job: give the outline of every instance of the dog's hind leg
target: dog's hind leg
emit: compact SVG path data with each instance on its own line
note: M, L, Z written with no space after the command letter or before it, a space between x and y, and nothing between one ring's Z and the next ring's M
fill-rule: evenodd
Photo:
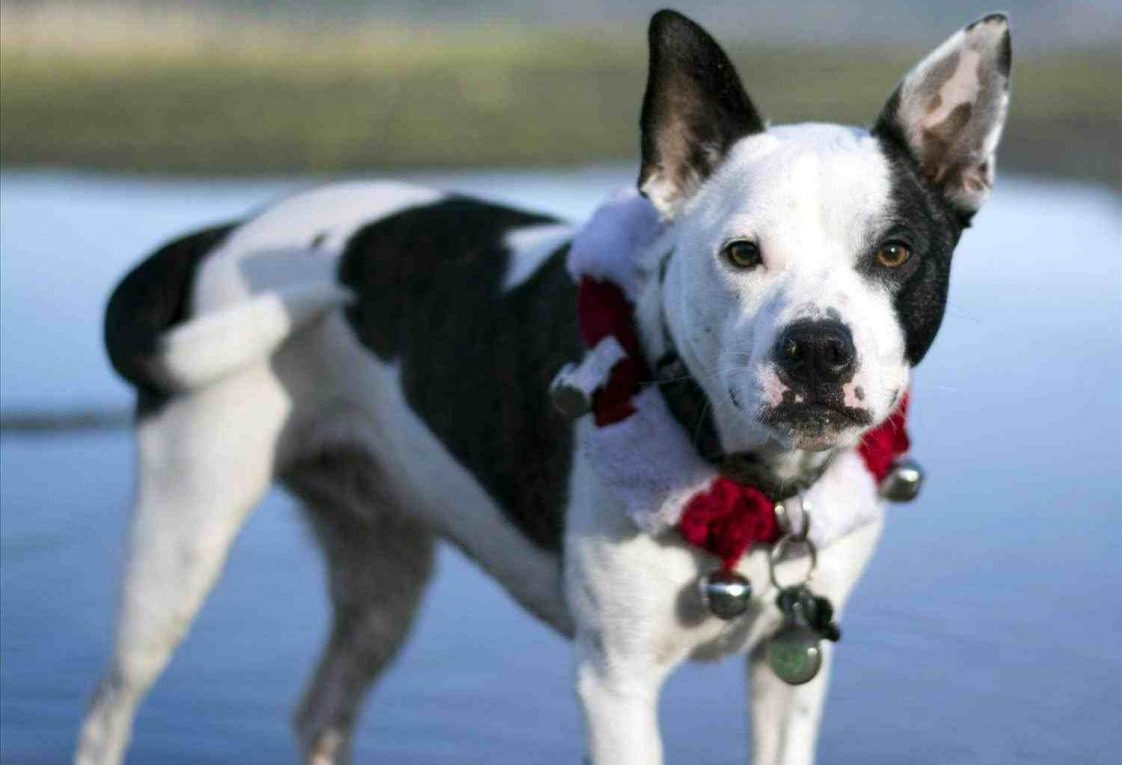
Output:
M137 424L138 476L135 507L129 535L113 657L82 725L75 761L83 765L114 765L122 760L130 737L133 719L140 700L165 667L221 571L231 545L247 517L265 492L273 475L277 440L289 409L288 397L266 368L252 368L187 397L172 399L141 416Z
M306 763L317 765L337 765L349 761L352 728L367 691L407 637L432 568L434 538L429 528L400 510L380 479L378 467L360 451L345 448L332 450L293 466L285 475L285 483L303 499L324 554L333 614L331 634L292 722Z

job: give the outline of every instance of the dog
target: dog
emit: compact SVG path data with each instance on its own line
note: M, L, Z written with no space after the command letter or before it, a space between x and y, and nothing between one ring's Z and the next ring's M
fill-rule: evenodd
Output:
M124 278L106 308L105 339L113 366L137 389L138 476L114 651L81 729L75 761L84 765L121 763L139 702L162 671L222 569L230 544L271 483L278 480L300 498L327 561L334 616L332 632L293 723L307 763L344 763L360 701L407 636L431 570L435 539L451 541L496 579L521 606L572 641L588 760L597 765L653 765L662 759L656 709L662 681L683 661L747 654L754 764L795 765L813 762L828 672L803 685L787 686L767 670L761 647L781 623L773 589L765 589L746 614L728 623L691 605L698 577L713 561L674 533L643 533L625 516L579 447L575 426L553 410L547 389L559 367L583 354L576 321L576 288L564 265L572 228L547 216L409 185L379 182L331 184L287 199L246 220L201 231L166 245ZM634 315L645 356L655 360L672 344L704 396L722 449L751 455L776 481L808 480L819 523L864 513L873 519L820 549L815 587L841 609L875 548L883 518L870 478L852 455L862 436L890 415L936 335L944 312L953 249L993 186L996 150L1009 105L1010 39L1006 17L989 15L955 33L905 76L870 129L824 124L766 126L725 53L701 27L674 11L659 11L651 20L649 76L642 105L639 187L667 227L660 264L643 269ZM767 551L757 545L736 568L760 587L768 581Z

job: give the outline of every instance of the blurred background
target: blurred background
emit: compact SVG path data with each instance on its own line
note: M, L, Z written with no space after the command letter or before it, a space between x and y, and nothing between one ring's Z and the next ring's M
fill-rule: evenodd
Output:
M358 0L243 0L56 3L5 1L1 22L4 129L0 157L7 166L44 164L148 173L268 173L365 171L371 168L541 166L633 159L636 141L634 126L645 75L645 23L656 3L610 0L539 3L528 0L395 0L387 3ZM713 0L682 4L726 43L756 98L775 122L825 119L864 124L906 67L938 40L990 8L974 0L838 3L827 0L792 0L782 3ZM1017 62L1015 99L1003 159L1010 169L1118 181L1120 11L1117 0L1085 0L1071 3L1013 0L1001 6L1013 16Z
M100 315L111 286L139 258L177 233L242 216L287 193L335 178L394 175L581 220L604 196L635 178L647 19L662 3L578 0L549 4L515 0L37 2L1 0L0 22L0 763L65 762L82 712L109 650L115 593L132 485L131 396L103 358ZM917 504L892 508L883 544L848 612L822 738L822 763L1115 763L1122 759L1122 662L1115 646L1122 626L1122 127L1122 9L1117 0L886 2L709 0L675 5L707 27L729 49L754 100L775 123L812 119L869 124L904 71L957 28L993 9L1010 12L1015 37L1012 106L994 194L957 251L950 307L940 338L915 378L913 442L931 478ZM571 763L581 758L580 732L566 644L524 615L455 551L446 550L413 640L377 689L357 729L356 761ZM277 490L252 518L213 597L138 717L131 763L296 762L287 720L328 629L321 565L291 499ZM668 685L662 713L670 762L740 763L746 760L742 666L732 662L684 668Z

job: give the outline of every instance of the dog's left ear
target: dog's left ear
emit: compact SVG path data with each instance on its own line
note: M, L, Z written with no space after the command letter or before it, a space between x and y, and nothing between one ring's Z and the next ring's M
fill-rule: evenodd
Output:
M1004 15L993 14L976 21L949 38L909 73L890 98L873 129L874 133L901 145L911 153L929 182L940 191L966 221L981 207L992 185L995 167L995 154L1007 113L1011 52L1008 22Z
M641 139L642 161L638 182L639 190L652 202L663 218L671 219L721 162L732 145L741 137L764 130L764 124L744 89L730 60L713 38L694 22L674 11L661 10L652 17L649 30L650 59L648 81L641 112Z

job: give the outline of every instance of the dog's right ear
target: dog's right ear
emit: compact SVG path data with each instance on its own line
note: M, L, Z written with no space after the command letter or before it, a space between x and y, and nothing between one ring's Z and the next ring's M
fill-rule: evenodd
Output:
M765 130L764 124L744 89L731 62L713 38L694 22L674 11L661 10L652 17L649 30L650 59L648 81L641 112L641 168L638 182L639 190L652 202L663 218L671 219L722 161L730 148L741 137Z

